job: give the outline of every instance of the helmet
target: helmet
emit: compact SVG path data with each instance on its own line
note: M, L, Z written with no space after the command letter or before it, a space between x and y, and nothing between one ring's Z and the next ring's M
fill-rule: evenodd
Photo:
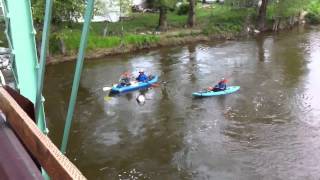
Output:
M223 79L222 77L220 82L227 83L227 78L226 80L223 76Z
M140 73L144 73L144 69L140 69L139 72Z

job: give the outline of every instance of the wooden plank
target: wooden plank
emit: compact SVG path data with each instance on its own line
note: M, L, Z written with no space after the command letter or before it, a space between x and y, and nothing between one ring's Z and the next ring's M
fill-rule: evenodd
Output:
M13 180L31 179L34 180L42 180L44 179L41 174L40 169L36 165L27 152L15 134L2 117L0 112L0 142L1 146L0 151L0 179Z
M39 130L34 122L30 118L21 108L16 102L8 93L3 87L0 87L0 109L6 116L7 120L15 132L19 137L27 148L32 154L40 163L41 165L47 172L52 179L86 179L82 174L58 149L51 141L50 139Z

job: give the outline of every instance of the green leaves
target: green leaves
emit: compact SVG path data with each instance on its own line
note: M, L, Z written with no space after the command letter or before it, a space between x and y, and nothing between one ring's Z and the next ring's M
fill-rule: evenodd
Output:
M298 15L301 11L307 7L310 2L310 0L279 0L273 2L269 5L268 16L269 19L272 19L276 17L280 17L285 18Z
M82 17L83 11L84 13L85 2L81 0L54 0L53 5L52 21L54 24L58 24L62 22L63 21L74 21ZM44 0L32 0L32 11L34 20L36 24L42 24L44 16L44 12L45 2Z
M320 24L320 0L312 0L310 4L308 5L307 9L308 13L306 17L309 23L314 24Z

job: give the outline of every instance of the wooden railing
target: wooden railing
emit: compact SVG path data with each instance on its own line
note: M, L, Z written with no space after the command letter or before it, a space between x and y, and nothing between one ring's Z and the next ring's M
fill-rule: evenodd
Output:
M67 157L63 155L47 136L42 133L38 128L34 122L27 114L11 96L3 87L0 87L0 109L5 115L7 121L18 136L25 146L33 156L37 159L40 164L46 171L52 179L86 179L82 174L77 168L76 166L71 163Z

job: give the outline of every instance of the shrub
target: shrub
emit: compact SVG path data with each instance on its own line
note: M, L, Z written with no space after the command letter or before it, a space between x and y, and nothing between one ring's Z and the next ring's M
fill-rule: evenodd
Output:
M189 10L189 4L185 3L184 3L180 5L177 10L177 14L180 15L184 15L188 14Z
M320 14L312 13L308 13L305 18L306 18L307 22L311 24L320 24Z
M308 9L307 8L308 14L306 15L306 19L309 23L314 24L319 24L320 22L320 0L315 0L313 1L309 4Z

